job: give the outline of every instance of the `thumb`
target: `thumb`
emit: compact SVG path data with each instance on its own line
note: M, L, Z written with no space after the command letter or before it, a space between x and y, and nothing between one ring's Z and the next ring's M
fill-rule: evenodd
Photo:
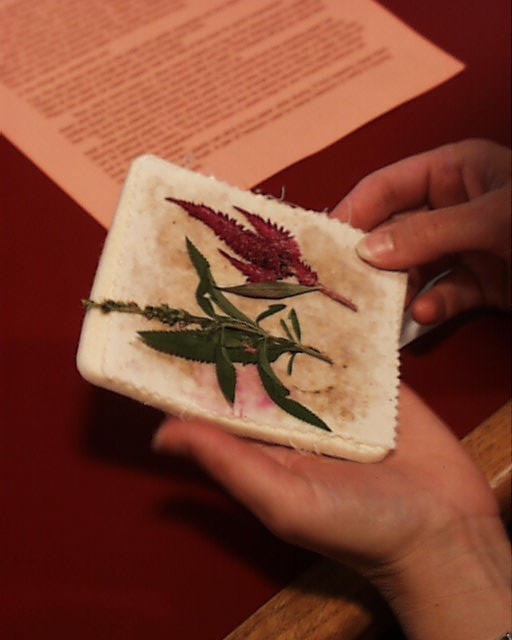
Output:
M488 193L467 203L433 211L420 212L400 218L395 222L374 230L360 241L356 249L361 258L375 266L388 269L404 269L432 262L446 255L471 250L486 250L499 255L504 255L510 232L510 214L508 210L510 193L510 186Z

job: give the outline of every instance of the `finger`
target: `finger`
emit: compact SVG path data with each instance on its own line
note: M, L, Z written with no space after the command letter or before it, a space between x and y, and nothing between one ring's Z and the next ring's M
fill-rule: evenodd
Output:
M411 310L413 318L420 324L435 324L443 322L465 311L482 305L485 301L481 286L473 274L464 267L457 267L441 279L430 289L416 299L412 305Z
M237 499L253 512L271 528L275 528L276 514L286 502L286 496L298 490L296 485L301 483L300 479L286 466L281 465L277 456L268 456L264 448L253 442L246 441L229 434L214 426L203 422L170 419L162 424L153 441L155 450L181 454L191 457L207 471Z
M378 267L389 269L404 269L428 263L450 254L474 250L487 250L499 255L505 253L510 235L510 215L508 209L510 194L510 187L488 193L465 204L429 212L421 212L404 218L382 229L378 229L364 237L355 248L361 258Z
M422 207L427 204L434 208L450 206L466 201L467 195L461 169L463 158L459 145L447 145L434 150L410 157L383 168L366 177L336 206L331 215L358 228L369 230L387 219L390 215L410 209Z
M408 273L406 293L404 303L404 309L408 309L411 303L422 288L426 284L422 277L420 268L411 268Z
M406 209L422 206L426 199L428 183L426 169L417 158L411 158L396 163L377 171L362 179L343 199L332 211L330 216L347 223L354 227L367 231L386 220L391 215Z
M408 308L411 303L424 287L436 279L441 275L453 267L454 259L452 257L440 260L428 264L410 268L408 271L407 286L404 308Z
M430 151L410 157L378 170L365 178L347 195L330 214L363 230L370 230L394 213L426 205L433 209L449 207L480 196L485 192L505 185L510 179L510 150L485 140L466 140L458 143L446 145Z

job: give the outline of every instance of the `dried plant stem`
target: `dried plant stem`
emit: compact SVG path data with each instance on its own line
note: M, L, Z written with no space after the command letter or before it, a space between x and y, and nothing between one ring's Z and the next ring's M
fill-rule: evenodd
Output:
M325 295L335 301L347 307L356 313L358 311L358 307L352 301L347 298L328 288L319 283L315 286L317 286L318 290Z
M211 318L194 315L184 310L172 308L165 304L155 306L147 305L141 308L136 302L115 301L110 299L99 302L88 299L81 302L87 310L95 308L100 310L104 313L116 312L140 315L150 320L154 318L169 326L182 326L196 325L208 330L215 331L222 328L233 329L270 339L275 342L289 345L288 351L292 353L302 353L331 364L333 360L313 347L295 341L274 336L258 325L241 321L225 316L218 316Z

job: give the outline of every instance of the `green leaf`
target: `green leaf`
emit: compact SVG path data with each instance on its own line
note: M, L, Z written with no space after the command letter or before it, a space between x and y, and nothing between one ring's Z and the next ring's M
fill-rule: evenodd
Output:
M242 296L251 298L282 299L320 290L320 288L285 282L263 282L261 283L250 283L229 287L219 287L220 290Z
M329 432L332 431L326 423L309 409L296 401L286 397L281 397L278 402L273 398L274 402L289 414L305 422Z
M300 342L301 340L301 330L299 322L298 317L294 308L292 308L288 316L292 324L293 329L298 341Z
M187 236L186 241L187 250L191 261L201 281L209 282L211 278L210 267L208 262L191 241Z
M204 286L201 282L196 291L196 299L198 304L201 308L207 315L214 318L216 314L213 306L209 298L204 295Z
M146 345L155 350L166 354L204 363L216 363L217 359L216 348L216 341L210 330L182 330L180 331L141 331L137 333ZM224 343L229 359L232 363L251 364L256 364L258 360L258 343L263 339L259 336L227 328L224 332ZM273 362L279 358L282 354L293 350L294 345L288 342L270 340L267 347L268 361Z
M275 305L270 305L267 310L258 315L256 319L256 323L258 324L264 319L286 308L286 305L282 304L273 304Z
M267 392L272 399L276 396L285 396L289 394L289 390L277 377L270 366L268 355L268 348L267 339L262 339L258 346L258 370L262 381ZM271 388L272 394L268 391L267 386ZM265 383L263 378L265 378Z
M216 373L219 386L225 398L230 404L234 404L236 383L236 371L234 366L223 343L224 331L221 331L221 335L216 350Z
M210 266L206 259L189 239L190 238L186 238L186 244L190 259L200 279L200 283L196 292L196 297L198 303L205 312L209 314L206 310L209 300L203 308L204 303L200 302L200 298L206 301L205 294L208 293L212 299L222 311L231 317L254 326L254 322L240 311L225 298L219 290L211 273Z
M288 397L289 391L275 375L271 368L267 357L265 339L260 346L258 353L258 371L263 385L267 393L274 403L289 414L305 422L322 429L330 432L331 430L326 423L315 414L304 406Z
M199 283L196 290L196 299L198 304L205 313L211 317L215 317L215 312L212 304L205 294L209 293L211 288L211 280L212 280L209 263L188 238L186 238L186 243L189 256L192 263L199 277Z
M211 363L215 362L216 348L216 344L212 337L211 332L202 330L182 330L180 331L139 331L138 334L146 345L157 351L194 361Z
M289 340L293 342L294 340L292 335L286 323L282 318L280 321L281 326L285 332Z
M211 297L218 307L228 315L233 318L241 321L250 325L251 326L255 326L255 324L249 317L244 314L228 301L216 287L215 289L215 284L212 278L212 287L209 292Z
M297 354L296 352L292 354L289 360L287 368L287 373L288 375L292 375L293 367L294 360Z
M252 334L248 334L242 330L240 330L229 328L224 328L224 345L229 348L233 349L241 348L245 346L255 346L257 343L257 339L259 336Z

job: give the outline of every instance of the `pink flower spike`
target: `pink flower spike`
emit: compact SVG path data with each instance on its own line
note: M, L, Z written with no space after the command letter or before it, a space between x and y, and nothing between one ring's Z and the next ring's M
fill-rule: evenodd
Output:
M298 244L292 234L287 230L282 227L278 227L276 223L273 223L269 220L265 220L259 216L249 212L237 206L232 207L241 213L248 220L259 235L274 243L279 249L287 251L293 256L300 257L300 249Z
M253 264L240 261L220 249L219 248L219 253L224 256L227 260L245 276L249 282L275 282L275 275L272 270L264 269Z
M254 232L247 229L223 212L217 212L203 204L196 204L172 198L165 198L169 201L173 202L185 209L190 216L199 220L212 229L218 237L222 240L236 253L241 257L256 265L265 269L270 269L279 274L280 269L280 259L271 243L267 240Z
M313 286L317 285L318 281L318 275L305 263L299 260L295 260L293 264L293 273L299 282L301 284L307 286Z
M192 217L207 225L231 250L248 262L243 262L221 250L220 253L251 282L275 282L291 276L295 277L301 285L315 287L325 295L352 310L357 312L357 306L345 297L319 284L317 273L301 259L300 247L290 232L274 223L239 207L234 206L248 221L256 231L251 231L223 212L217 212L203 204L198 204L167 196L166 200L182 207Z

